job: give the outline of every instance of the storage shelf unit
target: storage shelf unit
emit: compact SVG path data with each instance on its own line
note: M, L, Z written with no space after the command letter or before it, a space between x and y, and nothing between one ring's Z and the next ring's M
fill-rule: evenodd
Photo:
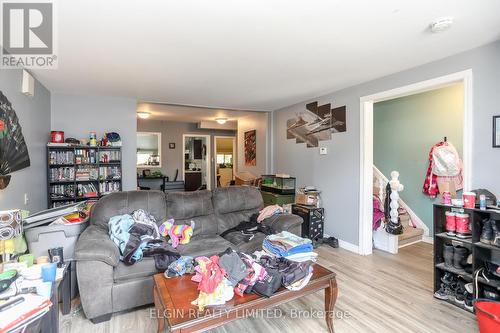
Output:
M97 200L104 195L122 190L122 161L121 147L62 146L55 146L47 145L47 180L48 208L49 208L85 200ZM88 196L79 194L78 193L79 186L82 191L89 188L95 188L95 193L91 192ZM83 175L77 176L78 171L83 172ZM59 177L61 172L63 177Z
M486 210L461 208L447 205L435 204L433 213L434 223L434 292L440 288L441 282L441 278L445 272L450 272L456 274L461 277L465 282L473 282L473 273L468 273L463 270L459 270L453 267L448 267L444 265L443 248L444 244L448 244L459 245L468 248L472 255L472 266L473 272L484 266L484 262L492 262L500 266L500 247L482 243L479 241L483 223L484 220L489 219L500 220L500 210L487 209ZM470 220L470 228L472 233L472 237L464 239L452 236L446 235L446 219L445 212L451 211L469 214ZM500 281L490 280L490 283L481 277L478 277L478 289L479 298L483 297L483 292L485 288L493 288L500 291ZM464 307L452 301L447 302L461 308L465 309ZM476 288L474 284L474 293Z

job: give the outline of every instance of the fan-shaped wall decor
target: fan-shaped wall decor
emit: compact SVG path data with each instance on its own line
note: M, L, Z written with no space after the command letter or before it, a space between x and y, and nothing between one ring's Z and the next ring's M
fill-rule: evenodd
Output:
M0 189L4 189L9 184L11 176L9 174L12 172L20 170L30 166L30 160L27 147L18 118L11 104L5 95L0 90Z

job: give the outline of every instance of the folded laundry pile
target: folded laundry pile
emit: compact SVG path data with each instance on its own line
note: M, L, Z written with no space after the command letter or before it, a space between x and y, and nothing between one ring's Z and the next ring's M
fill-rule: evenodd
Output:
M173 247L168 244L167 241L161 238L155 218L144 210L140 209L135 211L131 214L118 215L111 218L108 223L110 239L118 246L120 253L120 258L126 265L132 265L136 262L142 259L143 256L150 256L154 257L156 268L161 271L165 271L171 262L177 260L180 256Z
M283 231L277 234L267 236L263 242L263 248L264 252L271 256L285 257L290 260L297 261L302 261L315 260L317 257L317 253L313 252L312 242L310 239L302 238L286 231Z

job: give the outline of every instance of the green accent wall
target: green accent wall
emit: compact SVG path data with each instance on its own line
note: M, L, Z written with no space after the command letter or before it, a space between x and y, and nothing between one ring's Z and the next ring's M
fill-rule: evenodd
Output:
M432 213L432 204L441 197L432 200L421 192L428 166L428 154L432 146L446 137L454 146L462 157L463 131L463 84L456 84L435 90L381 102L374 104L374 164L386 177L390 179L390 171L397 170L400 174L400 181L406 187L399 195L429 228L432 233L433 228Z

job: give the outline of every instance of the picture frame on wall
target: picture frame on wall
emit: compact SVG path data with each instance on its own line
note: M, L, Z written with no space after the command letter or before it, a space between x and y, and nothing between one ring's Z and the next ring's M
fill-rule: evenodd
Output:
M175 143L169 143L169 149L175 149Z
M256 130L249 130L251 131L244 132L244 148L245 166L256 166Z
M496 116L493 116L493 122L492 145L495 148L500 148L500 115Z

